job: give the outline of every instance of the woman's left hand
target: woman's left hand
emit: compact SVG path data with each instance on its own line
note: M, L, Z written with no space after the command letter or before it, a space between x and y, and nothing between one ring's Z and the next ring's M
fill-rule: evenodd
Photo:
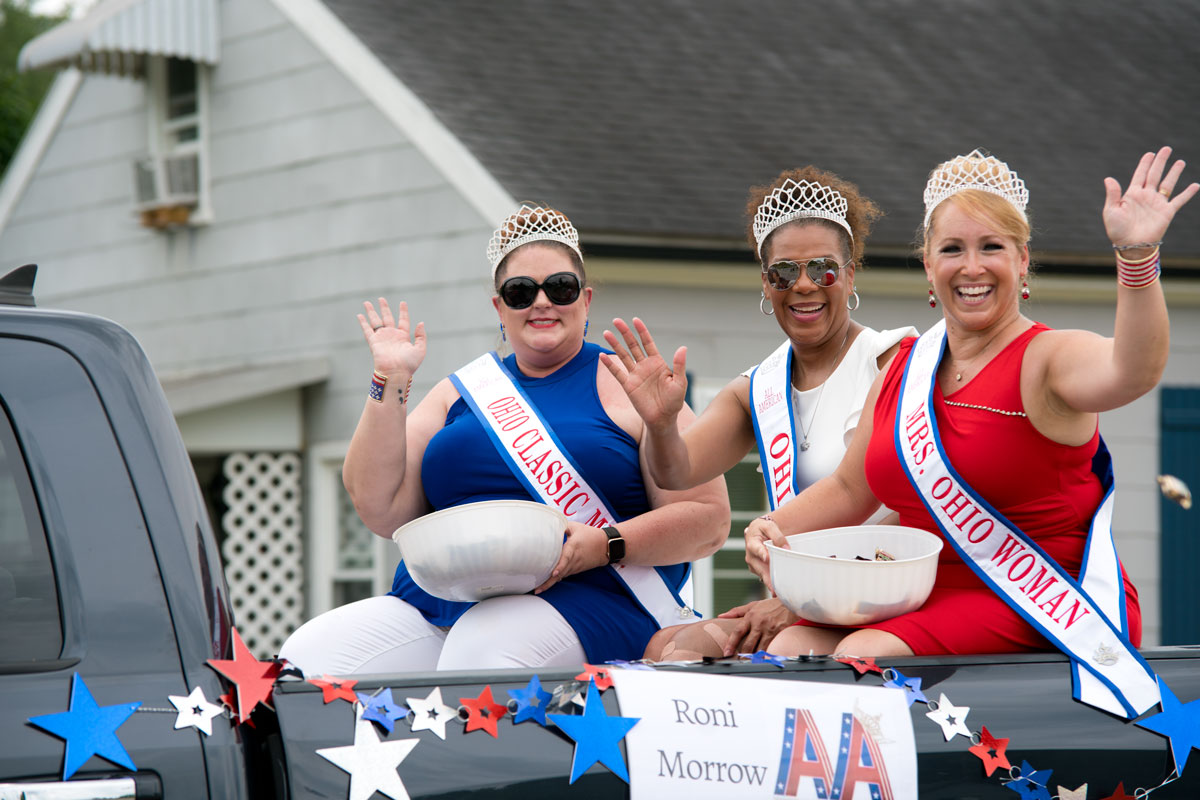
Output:
M1106 197L1103 212L1103 220L1111 242L1115 245L1123 245L1158 242L1163 238L1176 212L1200 190L1200 184L1193 183L1172 197L1186 162L1177 160L1169 171L1165 171L1171 152L1171 147L1163 147L1156 153L1146 153L1140 160L1127 189L1122 196L1120 183L1111 177L1105 178Z
M572 521L568 521L561 555L547 580L534 590L534 594L540 594L568 576L594 568L607 565L607 536L602 529Z

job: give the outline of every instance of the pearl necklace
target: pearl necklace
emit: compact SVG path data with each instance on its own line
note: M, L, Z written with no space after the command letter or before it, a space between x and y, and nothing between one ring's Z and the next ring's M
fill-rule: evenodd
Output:
M809 440L809 432L813 426L825 385L832 376L838 365L840 358L848 340L849 330L849 323L847 329L829 375L821 384L818 393L809 422L808 428L806 431L802 418L798 420L801 426L801 431L803 438L799 448L802 451L807 451L811 446Z
M943 400L944 404L948 405L987 411L1007 416L1028 417L1024 411L1015 411L1003 410L981 405L972 404L946 400Z

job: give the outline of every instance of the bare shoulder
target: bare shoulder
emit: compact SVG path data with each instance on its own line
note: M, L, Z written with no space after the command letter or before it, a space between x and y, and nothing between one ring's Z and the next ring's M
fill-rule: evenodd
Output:
M625 391L602 362L597 361L596 387L601 406L608 415L611 420L640 444L643 431L643 422L630 401Z
M1089 351L1105 342L1106 338L1094 332L1080 329L1051 329L1043 331L1032 338L1026 350L1022 364L1022 373L1041 374L1059 364L1078 364L1077 359L1086 358Z
M892 361L896 356L900 349L901 343L897 342L879 355L877 359L877 363L878 369L882 372L886 372Z

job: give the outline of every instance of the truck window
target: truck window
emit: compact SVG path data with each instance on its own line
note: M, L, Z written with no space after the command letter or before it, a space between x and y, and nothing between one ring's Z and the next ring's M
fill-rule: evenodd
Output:
M63 641L56 581L44 530L25 464L6 412L0 405L0 667L12 662L25 663L58 659Z

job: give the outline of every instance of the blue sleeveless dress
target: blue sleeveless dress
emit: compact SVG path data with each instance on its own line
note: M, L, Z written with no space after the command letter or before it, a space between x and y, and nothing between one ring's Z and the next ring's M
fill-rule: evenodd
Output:
M619 522L650 510L639 466L637 443L607 415L600 402L596 386L598 357L605 349L586 342L580 352L558 371L539 379L521 374L512 355L503 360L506 368L546 419L588 482L600 492ZM450 408L443 427L428 443L422 463L422 479L426 497L434 510L493 499L538 500L523 486L496 451L486 431L461 397ZM610 569L603 567L572 575L540 595L572 625L590 662L640 658L648 641L658 627L654 619L644 611ZM390 594L409 602L434 625L451 626L472 604L446 601L433 597L417 587L401 561ZM680 586L687 575L687 563L660 568L674 588Z

